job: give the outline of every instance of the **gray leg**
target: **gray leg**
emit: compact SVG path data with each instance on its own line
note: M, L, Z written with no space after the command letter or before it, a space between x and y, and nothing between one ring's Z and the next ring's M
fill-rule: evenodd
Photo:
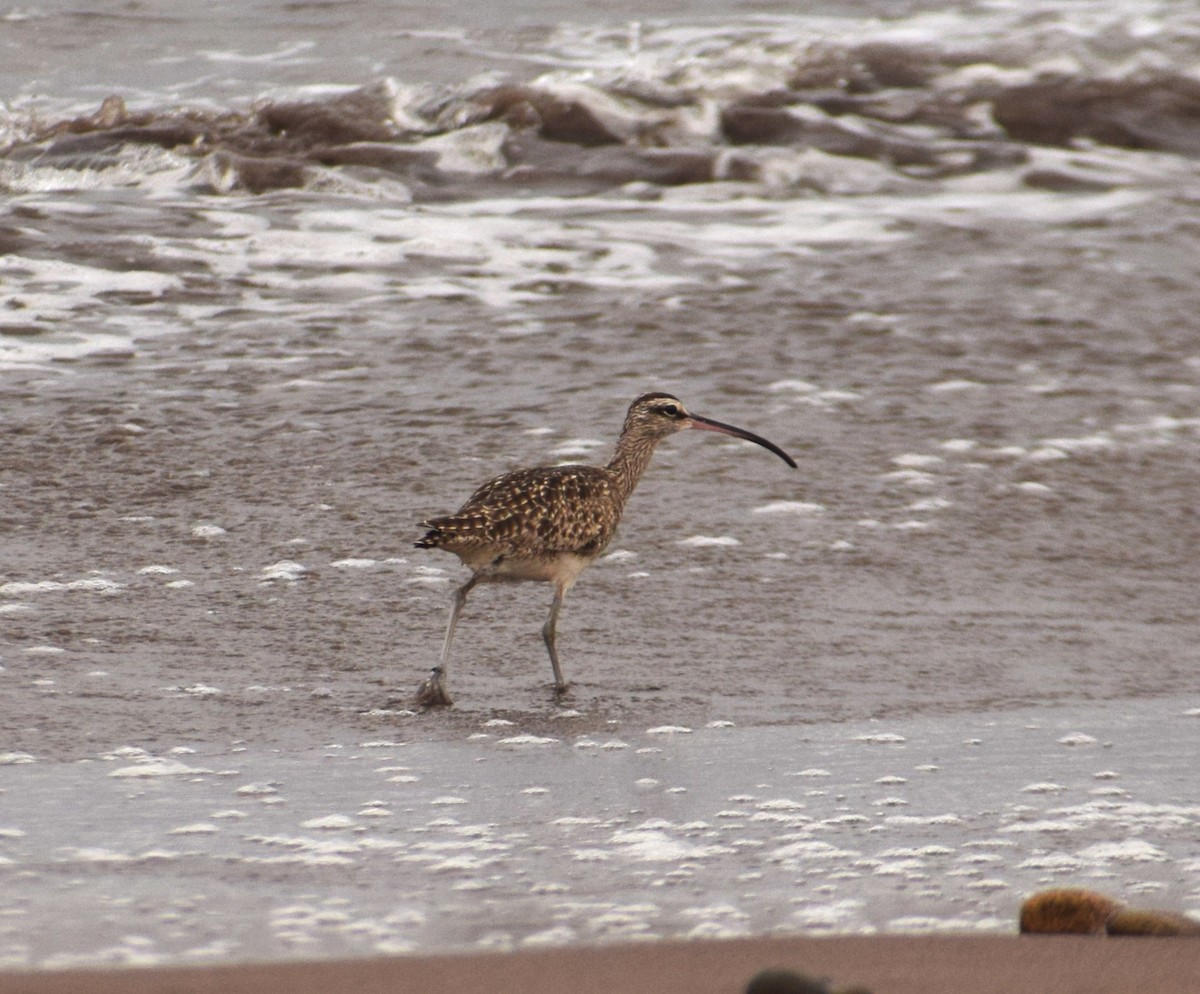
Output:
M556 626L558 617L566 592L564 588L556 586L555 595L551 606L549 615L542 632L544 641L550 658L555 680L555 690L560 693L567 689L567 684L563 679L556 649Z
M468 593L477 584L477 578L473 575L466 583L456 590L453 596L450 613L441 656L440 667L444 672L447 668L451 645L460 614L465 606Z
M445 682L451 645L460 614L465 606L468 593L478 583L478 578L473 575L469 580L454 592L439 665L433 668L430 677L421 684L416 695L416 703L423 706L450 706L453 702L445 688Z

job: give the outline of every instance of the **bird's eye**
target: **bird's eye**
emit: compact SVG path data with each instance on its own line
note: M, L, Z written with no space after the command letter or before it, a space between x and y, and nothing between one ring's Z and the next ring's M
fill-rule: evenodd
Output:
M674 405L665 405L659 409L662 414L669 417L677 417L681 413L679 408Z

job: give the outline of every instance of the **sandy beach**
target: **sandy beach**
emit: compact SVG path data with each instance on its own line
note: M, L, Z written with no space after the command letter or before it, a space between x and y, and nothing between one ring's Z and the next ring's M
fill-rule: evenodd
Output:
M233 967L70 971L45 974L10 974L3 978L4 990L13 994L62 994L85 990L92 994L387 994L397 991L448 994L477 990L498 994L550 994L569 990L577 994L740 994L749 978L766 966L784 967L840 985L859 984L876 994L1014 994L1018 992L1053 991L1065 994L1194 994L1200 970L1200 943L1142 939L960 937L956 938L846 937L810 939L795 938L655 944L519 953L377 959L348 962L301 962Z
M0 989L24 991L409 990L739 992L759 968L782 965L883 994L917 991L1195 992L1197 940L1017 937L1021 902L1046 888L1091 887L1128 906L1200 916L1200 608L1200 354L1196 281L1195 13L1176 6L1095 2L821 4L796 15L689 0L656 21L625 0L498 13L466 2L420 11L372 0L226 12L165 0L155 11L39 8L0 21L11 43L0 82ZM450 594L466 575L450 556L413 547L421 520L456 509L479 483L520 466L606 462L631 399L668 389L697 413L755 431L796 457L796 470L746 442L693 432L662 443L609 548L571 591L557 629L569 695L556 699L540 634L551 592L532 584L476 590L455 637L449 710L408 706L440 650Z

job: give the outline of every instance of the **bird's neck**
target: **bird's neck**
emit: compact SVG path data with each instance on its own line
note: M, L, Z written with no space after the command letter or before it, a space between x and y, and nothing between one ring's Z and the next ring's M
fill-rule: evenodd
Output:
M623 434L618 441L615 454L607 466L608 471L613 475L619 498L622 504L629 498L648 466L654 452L658 439Z

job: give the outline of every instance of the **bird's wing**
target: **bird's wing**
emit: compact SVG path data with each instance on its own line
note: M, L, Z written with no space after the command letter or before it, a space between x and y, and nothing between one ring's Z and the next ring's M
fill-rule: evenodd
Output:
M430 520L426 525L443 535L443 544L500 546L512 553L563 553L597 554L612 536L621 510L604 471L587 466L561 466L520 470L497 478L481 486L455 514Z

